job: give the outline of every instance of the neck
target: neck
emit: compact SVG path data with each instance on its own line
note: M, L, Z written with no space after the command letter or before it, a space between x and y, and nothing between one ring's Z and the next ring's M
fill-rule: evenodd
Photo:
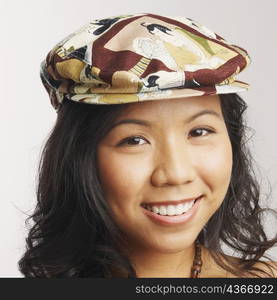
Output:
M131 251L129 255L132 263L137 273L137 277L154 278L162 277L167 278L185 278L183 277L189 278L191 275L191 269L195 253L194 244L193 244L187 248L177 252L166 253L152 250L148 249L136 249L136 251Z

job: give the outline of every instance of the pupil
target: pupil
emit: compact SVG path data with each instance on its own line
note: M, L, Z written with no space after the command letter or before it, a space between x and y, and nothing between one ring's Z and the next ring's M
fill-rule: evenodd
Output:
M195 134L196 135L201 135L202 131L202 129L196 129Z
M131 144L135 144L137 143L135 142L139 142L139 138L137 137L133 138L132 138L128 141L130 142L131 140ZM133 143L132 142L132 141L136 141Z

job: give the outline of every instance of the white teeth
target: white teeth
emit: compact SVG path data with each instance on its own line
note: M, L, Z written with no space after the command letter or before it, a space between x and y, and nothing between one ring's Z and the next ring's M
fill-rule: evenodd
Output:
M153 205L152 210L154 213L159 213L159 208L155 206L154 207Z
M182 205L184 205L184 209L185 211L189 210L192 206L193 205L193 201L189 201L191 202L188 202L184 204Z
M182 204L178 204L175 208L176 214L178 215L183 213L184 211L183 207L185 206Z
M167 214L167 210L165 206L160 206L159 209L159 213L162 215L166 215Z
M193 206L194 202L195 201L192 201L188 202L176 205L170 205L164 206L166 205L158 206L154 206L146 205L145 208L158 214L163 215L169 215L171 216L176 215L180 215L186 212Z
M175 215L176 214L175 211L175 206L171 205L170 205L166 207L167 209L167 214L170 215Z

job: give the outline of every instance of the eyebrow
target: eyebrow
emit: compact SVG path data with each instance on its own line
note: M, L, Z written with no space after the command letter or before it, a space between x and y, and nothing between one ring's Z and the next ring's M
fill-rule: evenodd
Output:
M112 125L111 129L115 128L117 126L124 124L132 124L141 125L150 128L152 127L152 123L148 121L139 119L123 119L117 122ZM210 114L208 115L212 115L222 120L222 118L220 114L213 110L205 109L191 116L187 119L186 118L185 123L189 123L196 119L197 118L203 115Z

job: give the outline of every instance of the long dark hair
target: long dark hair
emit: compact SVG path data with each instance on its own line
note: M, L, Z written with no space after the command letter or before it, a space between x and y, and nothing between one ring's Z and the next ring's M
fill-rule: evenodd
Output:
M93 105L65 101L58 113L56 123L42 151L38 170L37 203L33 213L25 220L29 231L26 240L26 251L18 263L19 270L27 277L136 277L136 273L127 255L119 251L119 245L127 244L123 234L113 221L109 207L104 198L98 175L96 158L97 144L107 134L115 119L130 104L104 105ZM260 258L268 258L264 253L277 243L277 237L270 239L266 236L261 214L270 209L260 208L261 192L254 170L254 161L247 147L247 127L244 118L244 113L247 107L245 101L237 94L220 95L221 106L231 142L233 153L233 166L230 184L224 201L199 234L198 239L209 251L217 264L238 277L248 275L274 277L270 264ZM240 259L239 264L225 254L222 248L224 244L237 252ZM253 267L257 262L261 262L268 269Z

